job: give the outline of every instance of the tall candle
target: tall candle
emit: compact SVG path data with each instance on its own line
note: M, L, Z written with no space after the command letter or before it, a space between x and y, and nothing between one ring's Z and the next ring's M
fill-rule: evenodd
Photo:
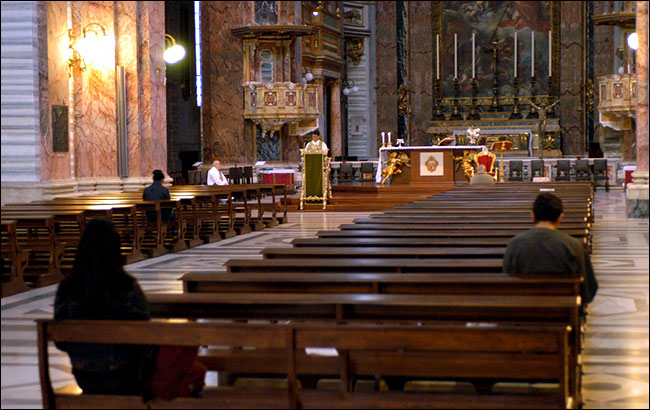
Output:
M458 78L457 77L457 34L454 34L454 79Z
M474 80L475 76L475 34L473 31L472 36L472 77Z
M439 76L439 34L436 34L436 78L438 81L440 77Z
M514 41L514 69L513 69L515 79L517 76L517 33L515 30Z
M532 47L531 54L532 58L531 71L531 76L534 77L535 75L535 42L534 31L531 31L531 41Z
M551 32L549 29L548 38L549 39L548 42L549 45L548 50L549 48L548 67L549 77L552 76L552 63L551 65L552 57L552 47L551 36Z
M385 144L385 132L381 132L382 144Z
M391 133L389 130L388 135L388 144L391 144Z

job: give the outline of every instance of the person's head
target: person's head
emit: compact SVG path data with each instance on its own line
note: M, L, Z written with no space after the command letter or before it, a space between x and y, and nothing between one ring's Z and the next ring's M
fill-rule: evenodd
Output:
M312 134L313 141L318 141L320 138L320 131L318 130L314 130Z
M153 181L155 182L164 180L165 177L162 171L158 169L157 169L153 171Z
M112 222L104 219L93 219L87 223L78 246L72 272L66 280L80 293L80 297L89 305L96 306L94 310L99 311L111 302L111 292L121 283L121 279L128 277L123 269L125 261L120 251L121 243L120 236Z
M533 205L533 218L535 223L543 222L547 222L553 225L558 226L563 215L563 205L560 198L550 193L541 193L536 198Z
M477 167L476 173L479 174L486 173L486 170L485 165L481 164Z
M212 164L214 168L219 169L221 168L221 162L218 160L213 161L213 164Z

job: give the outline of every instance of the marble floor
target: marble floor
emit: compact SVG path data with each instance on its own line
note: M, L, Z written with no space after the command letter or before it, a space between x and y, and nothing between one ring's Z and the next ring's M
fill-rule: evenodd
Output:
M596 193L593 254L592 259L600 286L598 294L590 307L590 319L586 329L585 349L583 354L585 408L648 408L649 359L648 320L648 220L625 219L625 193L620 190ZM288 246L293 238L314 236L318 230L332 229L369 213L311 213L290 213L288 223L274 228L248 234L181 252L139 262L127 266L127 270L135 276L145 291L182 292L181 283L177 280L181 273L196 270L222 268L225 261L231 258L262 258L258 251L268 246ZM38 370L35 326L32 321L37 318L51 317L56 286L51 286L1 299L1 408L42 408ZM51 373L55 388L74 382L67 355L51 347ZM214 381L209 371L208 384Z

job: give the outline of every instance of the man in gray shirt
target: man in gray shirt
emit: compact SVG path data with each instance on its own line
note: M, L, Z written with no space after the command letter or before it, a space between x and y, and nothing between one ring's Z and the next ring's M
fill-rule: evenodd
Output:
M598 286L589 257L578 240L557 229L564 214L561 198L549 193L543 193L538 195L533 205L533 216L535 225L532 229L516 236L509 242L504 257L503 268L505 273L526 275L527 274L564 274L568 275L579 274L584 280L581 286L582 301L585 306L592 301L596 293Z

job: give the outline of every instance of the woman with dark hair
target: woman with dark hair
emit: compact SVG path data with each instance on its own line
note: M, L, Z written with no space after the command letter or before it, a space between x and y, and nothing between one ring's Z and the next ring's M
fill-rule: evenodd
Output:
M196 360L198 347L152 346L119 344L57 343L57 347L69 354L75 378L84 393L99 394L142 395L145 399L154 396L169 400L175 397L197 394L203 389L206 367ZM102 219L94 219L87 224L79 245L72 273L61 282L57 291L54 308L54 318L58 320L73 319L116 320L150 320L150 314L146 298L137 281L123 270L124 259L120 252L120 236L112 223Z
M145 296L135 279L123 270L124 259L120 252L120 236L112 223L106 220L94 219L88 223L80 241L72 273L61 282L56 293L54 312L54 319L140 320L147 320L151 317ZM69 354L76 380L85 393L114 394L144 394L141 371L148 346L99 344L65 343L56 343L57 347ZM155 354L153 360L155 366Z

